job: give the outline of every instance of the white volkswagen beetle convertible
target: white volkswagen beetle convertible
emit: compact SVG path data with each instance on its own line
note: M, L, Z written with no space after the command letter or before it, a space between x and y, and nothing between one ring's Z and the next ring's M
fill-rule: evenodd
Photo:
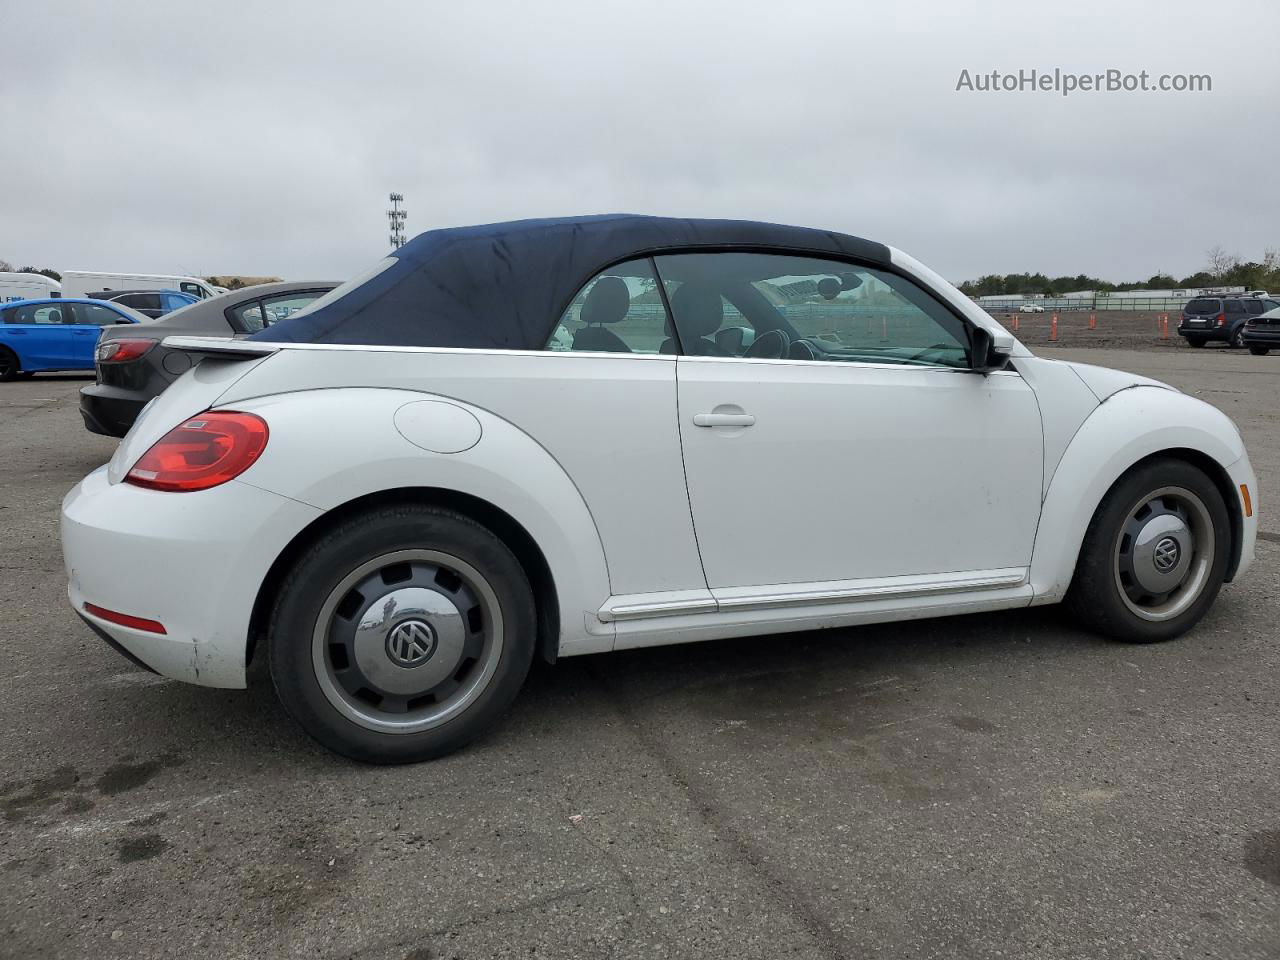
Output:
M653 645L1068 602L1087 626L1125 641L1163 641L1187 631L1254 556L1253 474L1237 429L1215 408L1143 377L1036 357L940 276L896 249L837 233L747 222L617 216L511 223L424 233L367 273L247 341L170 338L205 358L149 406L108 464L89 475L64 500L62 530L72 606L99 635L139 663L166 676L213 687L244 687L248 665L264 659L285 707L318 741L347 756L384 763L429 758L459 747L492 724L517 694L533 657L560 657Z

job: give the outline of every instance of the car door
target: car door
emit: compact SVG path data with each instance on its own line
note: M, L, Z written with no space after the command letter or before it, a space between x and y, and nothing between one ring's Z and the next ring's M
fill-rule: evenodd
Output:
M12 308L5 312L4 335L18 357L24 370L62 369L71 353L70 335L63 318L70 315L62 303L36 302Z
M68 334L68 350L66 366L72 369L93 369L95 351L103 326L131 322L129 318L104 304L92 303L69 303L64 306L72 320L67 323Z
M709 253L655 258L681 341L677 373L679 422L692 514L707 583L721 605L805 594L857 595L861 583L886 580L883 589L931 592L1017 584L1029 565L1040 505L1042 470L1041 420L1033 391L1012 369L983 376L968 369L966 323L910 279L885 270L814 258L751 253ZM750 336L724 336L734 327L749 327Z

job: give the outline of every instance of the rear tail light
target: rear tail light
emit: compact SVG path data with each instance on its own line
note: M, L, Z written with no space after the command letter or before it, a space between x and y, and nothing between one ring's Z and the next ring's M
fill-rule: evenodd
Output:
M139 338L131 339L112 340L98 345L96 355L97 361L103 363L118 363L136 360L148 352L159 341L152 339Z
M1216 326L1225 326L1225 313L1218 313L1216 320Z
M187 492L207 489L232 480L250 467L265 449L269 434L266 422L253 414L227 411L210 411L186 421L161 438L142 456L127 474L125 482L150 489L173 492Z

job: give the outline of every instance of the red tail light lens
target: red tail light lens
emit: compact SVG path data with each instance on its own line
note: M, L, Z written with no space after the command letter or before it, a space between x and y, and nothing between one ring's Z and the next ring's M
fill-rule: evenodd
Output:
M132 339L115 340L100 344L97 349L97 361L104 363L118 363L136 360L146 353L159 342L153 339L138 338Z
M1225 313L1220 313L1216 319L1216 326L1225 326Z
M225 411L211 411L190 419L172 430L153 445L128 472L125 481L141 487L170 492L187 492L207 489L231 480L249 468L265 449L269 434L266 422L253 414Z

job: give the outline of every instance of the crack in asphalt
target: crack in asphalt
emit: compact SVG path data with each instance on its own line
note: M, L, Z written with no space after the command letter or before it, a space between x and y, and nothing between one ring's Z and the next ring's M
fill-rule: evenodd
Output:
M776 902L785 907L816 943L824 955L834 960L843 960L854 955L854 951L844 945L841 937L812 906L810 899L798 888L789 872L776 866L743 832L735 828L718 797L698 783L663 744L659 736L633 709L627 697L603 674L594 662L584 663L585 672L608 694L609 702L643 748L657 763L669 780L687 796L697 815L712 832L726 841L731 859L750 871L777 895Z

